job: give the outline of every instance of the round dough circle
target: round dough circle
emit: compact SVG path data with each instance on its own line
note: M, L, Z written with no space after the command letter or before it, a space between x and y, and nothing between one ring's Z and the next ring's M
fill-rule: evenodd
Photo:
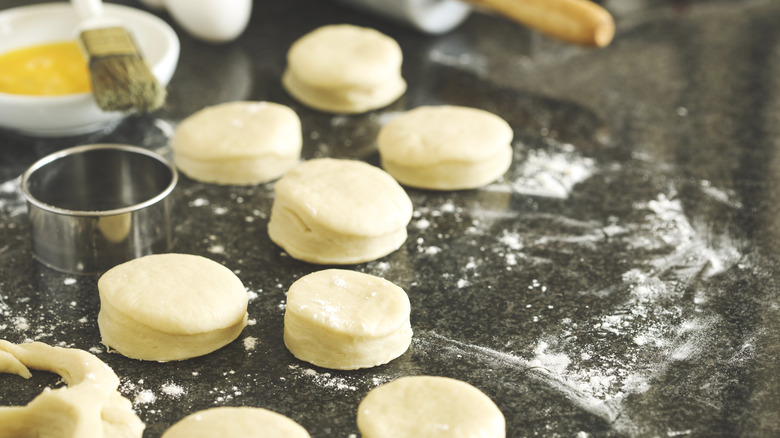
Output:
M401 77L402 51L397 42L388 36L373 29L345 24L323 26L305 35L292 44L287 55L287 67L282 78L283 85L291 95L304 104L318 110L336 113L360 113L386 106L399 98L406 91L406 81Z
M477 388L465 382L451 378L434 376L410 376L403 377L375 388L369 392L359 405L357 416L357 426L364 438L390 438L420 436L434 436L464 438L468 437L505 438L505 420L503 414L491 399Z
M509 124L497 115L475 108L444 105L419 107L399 115L381 128L377 138L377 143L384 169L404 185L434 190L453 190L477 188L496 180L508 170L511 164L513 152L511 144L513 131Z
M352 264L374 260L395 251L403 244L407 236L407 225L411 221L413 210L412 203L405 191L392 177L382 170L363 162L353 160L324 158L309 160L291 170L275 183L275 194L268 226L268 232L271 240L288 252L294 258L312 263L329 264Z
M180 123L171 139L174 161L182 172L193 179L203 182L227 185L253 185L276 179L299 162L302 144L301 122L296 113L287 106L270 102L236 101L207 107L193 114Z
M234 438L268 437L287 438L310 438L308 432L300 425L291 419L281 414L263 408L247 407L217 407L196 412L185 417L177 422L164 432L161 438L213 438L217 437Z
M204 257L185 254L156 254L135 259L112 268L100 277L98 284L101 307L97 318L103 344L130 358L160 361L180 360L203 355L223 347L238 337L247 322L248 295L242 283L234 273L220 264Z
M371 367L387 363L401 355L409 348L412 336L410 321L410 301L405 291L391 282L372 275L342 269L329 269L307 275L294 282L289 289L284 320L284 342L290 352L299 359L321 367L345 370Z

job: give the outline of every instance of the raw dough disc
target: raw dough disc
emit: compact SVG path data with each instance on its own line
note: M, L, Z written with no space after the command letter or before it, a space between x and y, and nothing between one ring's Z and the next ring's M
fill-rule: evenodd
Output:
M308 432L300 425L286 416L262 408L248 407L217 407L196 412L185 417L173 425L163 434L161 438L250 438L254 437L295 438L310 438Z
M346 370L371 367L387 363L404 353L411 343L412 333L410 322L410 302L404 290L389 281L368 274L338 269L329 269L304 276L292 284L288 292L284 323L284 343L293 355L299 359L321 367Z
M335 113L361 113L386 106L399 98L406 91L406 81L401 77L402 51L395 40L373 29L342 24L324 26L304 35L292 45L287 55L288 64L282 78L283 85L291 95L304 104L318 110Z
M181 360L207 354L224 346L237 338L247 323L248 295L242 283L234 273L220 264L200 256L184 254L156 254L135 259L112 268L100 277L98 284L101 307L97 318L103 344L130 358L159 361Z
M489 112L474 108L444 105L419 107L399 115L381 128L377 138L377 143L384 169L404 185L428 189L445 190L454 190L476 188L487 184L497 179L507 171L511 164L513 152L511 144L513 132L508 123L498 116Z
M54 347L38 342L15 345L0 339L0 372L10 372L29 379L32 375L28 368L50 372L60 375L67 386L54 389L46 389L25 406L0 407L0 438L41 437L86 438L121 437L126 438L141 438L145 425L133 411L131 402L118 392L119 380L110 367L95 356L81 349Z
M505 420L502 413L489 397L475 387L465 382L450 378L433 376L411 376L403 377L375 388L368 393L358 407L357 424L363 438L438 437L448 437L463 438L471 437L492 438L505 438Z
M403 244L407 236L406 228L412 217L413 210L411 201L405 191L392 177L382 170L363 162L352 160L323 158L310 160L301 164L284 175L275 185L275 196L268 226L270 239L283 248L294 258L312 263L331 264L352 264L374 260L395 251Z
M301 123L296 113L288 107L277 103L238 101L207 107L186 118L177 128L171 140L174 162L183 173L198 181L227 185L253 185L276 179L299 162L302 144Z

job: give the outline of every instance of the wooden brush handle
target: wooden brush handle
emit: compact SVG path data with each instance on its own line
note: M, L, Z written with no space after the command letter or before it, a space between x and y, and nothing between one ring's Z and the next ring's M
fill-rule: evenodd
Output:
M588 0L466 0L471 4L483 7L501 14L538 31L567 42L587 46L605 47L612 41L615 31L614 19L604 8Z

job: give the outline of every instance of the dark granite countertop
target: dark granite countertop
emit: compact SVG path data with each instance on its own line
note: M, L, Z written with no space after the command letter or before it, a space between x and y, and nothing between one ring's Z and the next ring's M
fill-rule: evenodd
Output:
M174 422L195 410L224 405L262 406L293 418L315 437L356 437L355 413L358 403L371 388L404 375L427 374L455 377L477 386L495 401L507 418L508 436L592 437L613 436L767 437L780 435L780 321L778 248L780 244L780 3L769 1L605 1L619 28L613 44L595 51L562 44L495 16L475 13L453 33L431 37L324 0L256 1L249 29L235 43L218 46L201 43L180 32L182 56L170 86L168 107L153 116L133 116L105 131L73 138L37 139L0 131L0 337L15 342L33 340L91 351L111 366L121 379L121 388L147 426L144 437L158 437ZM389 279L409 292L415 340L407 353L384 367L348 372L317 368L292 357L282 343L285 291L294 280L323 267L295 261L270 242L266 230L274 186L215 187L182 178L175 191L175 251L204 255L234 270L250 291L250 323L237 341L207 356L174 363L142 362L107 353L100 343L96 320L99 305L95 279L51 271L32 260L25 205L18 188L18 177L35 159L70 145L107 142L133 144L167 153L167 140L178 122L203 106L239 99L268 100L292 106L304 122L304 157L347 157L379 163L373 139L381 123L396 112L424 104L456 104L484 108L503 116L515 128L514 163L504 179L479 190L456 192L408 191L416 209L405 246L381 260L349 267ZM278 84L288 46L298 37L319 25L342 22L374 27L397 39L404 52L408 93L389 108L360 116L333 116L306 109L291 99ZM0 405L23 405L58 378L38 372L30 381L0 374ZM26 0L4 0L1 8L30 3Z

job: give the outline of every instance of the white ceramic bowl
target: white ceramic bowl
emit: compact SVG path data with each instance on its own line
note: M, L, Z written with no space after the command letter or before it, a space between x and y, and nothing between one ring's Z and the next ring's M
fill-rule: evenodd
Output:
M76 135L95 131L126 115L119 112L104 112L97 107L90 92L58 96L27 96L0 92L0 129L7 129L30 135L47 137ZM41 43L75 39L78 20L75 12L67 1L18 7L0 11L0 53ZM115 4L104 4L105 15L119 19L134 37L155 76L163 86L167 85L175 71L179 56L180 44L176 33L166 22L156 16L142 10Z

